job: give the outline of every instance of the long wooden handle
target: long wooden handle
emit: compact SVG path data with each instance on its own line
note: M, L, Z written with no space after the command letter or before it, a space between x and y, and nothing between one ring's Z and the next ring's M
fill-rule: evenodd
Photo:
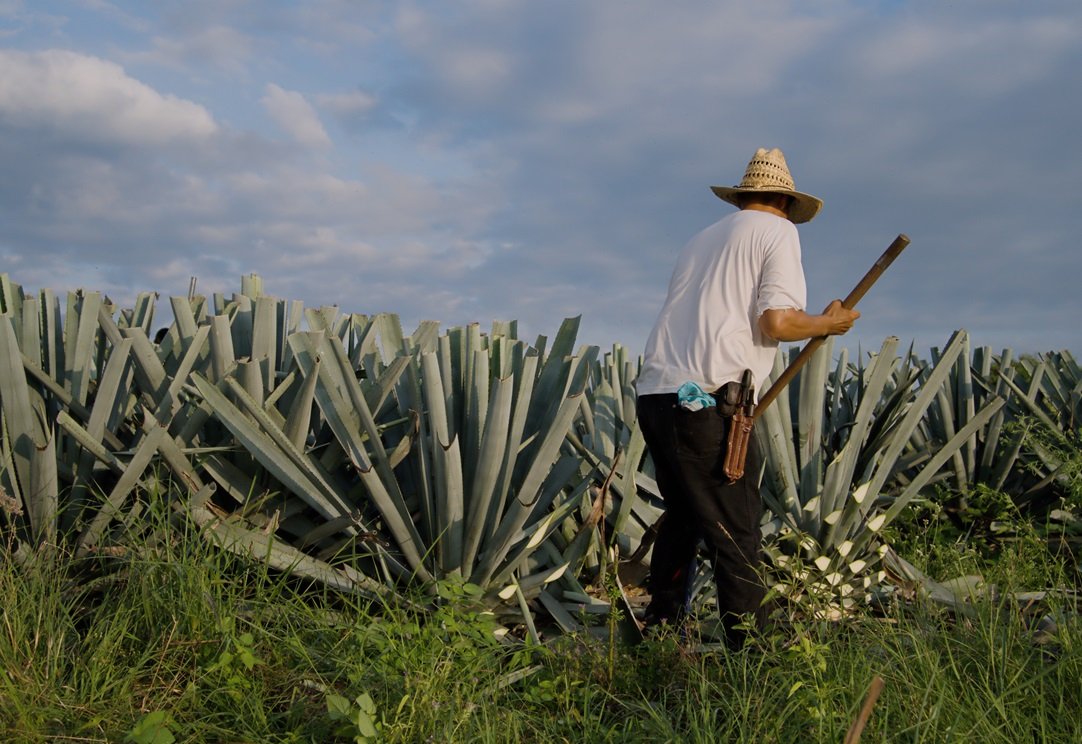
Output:
M852 309L911 241L905 234L899 234L887 249L876 261L871 268L842 302L843 308ZM757 404L753 414L753 419L757 418L778 396L781 392L792 380L812 355L826 340L826 336L811 338L795 359L789 365L761 398Z

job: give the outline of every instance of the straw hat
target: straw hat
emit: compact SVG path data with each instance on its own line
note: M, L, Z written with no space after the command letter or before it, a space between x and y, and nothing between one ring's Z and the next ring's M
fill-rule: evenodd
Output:
M808 222L818 213L822 206L822 201L816 197L794 190L794 182L791 176L782 151L776 148L769 150L759 148L749 163L743 178L738 186L732 187L712 186L712 190L720 199L740 207L739 196L748 193L776 193L791 196L793 200L788 216L791 222L796 223Z

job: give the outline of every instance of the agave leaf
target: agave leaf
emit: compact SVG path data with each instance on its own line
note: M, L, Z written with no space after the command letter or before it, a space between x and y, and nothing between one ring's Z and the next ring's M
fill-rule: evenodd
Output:
M311 425L316 386L322 359L318 357L313 361L312 374L307 375L304 379L300 389L293 401L286 419L285 432L286 436L298 450L303 450L305 446L309 429Z
M840 432L848 422L844 418L848 413L845 398L846 379L848 371L848 351L847 347L842 347L839 352L834 372L831 378L832 388L828 427L830 432Z
M90 411L73 399L70 394L64 388L45 372L31 363L29 359L22 357L24 371L60 402L63 407L71 411L85 421L90 418ZM102 435L110 446L116 449L123 449L123 445L111 430L106 430Z
M1013 376L1001 375L1000 380L1012 394L1007 399L1011 407L1026 410L1040 418L1043 412L1035 402L1039 394L1042 377L1042 367L1038 367L1034 372L1027 391L1023 391L1014 381ZM1000 453L989 477L989 483L993 488L1002 489L1020 455L1024 439L1023 432L1013 432ZM1051 421L1045 424L1051 426Z
M965 426L976 414L976 403L972 372L969 361L970 355L970 344L968 336L965 343L965 348L960 356L957 366L957 378L955 390L956 414L958 427ZM962 488L966 487L970 475L975 474L976 470L978 439L977 433L975 432L961 450L961 455L964 473L961 484Z
M14 473L8 473L8 482L14 496L21 500L29 515L42 514L43 510L30 503L31 493L31 470L36 448L47 446L47 437L34 411L20 351L11 316L0 314L0 400L3 404L4 424L10 444ZM45 528L45 524L32 524L36 533L41 534Z
M324 503L329 505L330 511L323 513L324 517L329 519L351 511L350 505L342 496L338 489L316 465L313 459L309 458L298 448L294 446L279 424L268 412L264 410L257 400L250 397L239 382L233 377L225 379L225 384L242 410L250 417L267 436L271 443L282 452L302 475L306 482L314 485L325 498Z
M941 448L922 469L919 475L898 496L891 500L889 507L882 514L884 525L890 524L917 495L930 479L954 453L964 445L974 433L984 426L1006 402L1000 398L994 398L987 403L956 435ZM859 535L854 529L851 534L855 548L858 551L869 543L871 538L867 531Z
M243 507L250 502L259 479L259 474L246 472L242 470L220 453L210 453L201 459L201 469L209 475L224 492L228 496L239 506Z
M508 436L512 411L512 395L514 388L514 377L496 379L490 395L489 413L477 460L477 466L468 503L469 509L464 539L463 566L465 571L471 572L482 538L486 533L485 526L493 514L492 505L496 495L501 468L508 445Z
M609 381L603 377L594 389L593 404L587 396L582 399L583 414L582 419L585 425L583 443L598 457L610 461L615 457L617 438L618 415L616 411L615 393Z
M977 482L990 483L993 471L993 464L996 454L1000 449L1000 441L1007 412L1010 407L1004 406L997 413L990 422L985 437L985 445L977 471ZM1011 364L1013 353L1010 349L1005 349L998 358L999 377L1009 376L1013 378L1014 370ZM1006 399L1007 395L1005 382L1001 379L997 379L993 394ZM992 373L990 369L986 371L982 370L982 378L987 381ZM1011 464L1013 466L1013 457Z
M112 315L113 310L112 306L107 306L103 304L98 313L98 324L106 343L111 347L115 347L123 340L124 336L117 322ZM50 369L50 374L58 378L62 376L62 373L58 373L56 370Z
M179 339L182 343L182 348L186 348L195 334L199 324L196 315L193 298L186 296L170 296L170 303L174 318L174 322Z
M135 450L123 473L96 514L77 540L76 551L77 556L85 555L90 548L96 545L111 521L119 516L123 505L132 491L139 483L145 470L157 453L161 440L169 434L165 428L153 423Z
M538 595L538 600L544 608L561 629L566 633L575 633L580 632L585 628L582 624L578 622L557 598L547 590L541 590Z
M193 518L203 529L203 534L218 547L238 555L265 562L273 568L301 577L317 581L335 590L358 593L373 598L387 595L387 588L347 565L333 566L318 560L262 531L252 530L234 522L222 521L206 509L191 509Z
M43 446L35 446L31 452L29 492L27 502L30 520L33 530L34 543L54 546L57 542L59 488L57 466L56 437L48 435Z
M198 324L192 304L188 297L184 296L169 297L175 322L160 344L161 355L168 374L173 377L178 377L176 366L183 356L184 350L190 345L198 330Z
M550 420L554 412L560 407L563 396L562 391L566 389L571 369L567 362L573 356L581 315L563 320L550 350L535 382L531 408L528 416L526 431L534 432L541 428L541 422ZM543 349L543 342L539 342L538 348Z
M512 573L528 555L540 550L567 519L581 506L583 494L589 486L589 481L582 481L568 494L566 499L555 507L537 522L522 529L508 541L509 550L500 570L486 583L499 584L506 582ZM572 566L571 570L576 573L589 544L596 534L593 530L600 520L601 512L600 507L595 518L580 527L581 539L573 540L564 554L554 551L556 557L550 564Z
M447 481L446 470L446 459L437 453L449 445L452 440L448 394L443 381L444 376L436 353L427 353L420 356L421 384L423 392L423 406L428 413L427 420L431 441L426 449L431 455L433 485L431 492L432 527L442 532L439 519L440 502L444 499L442 488ZM433 533L432 540L436 539L438 535Z
M210 347L211 369L210 379L214 382L219 382L232 372L236 364L236 358L233 343L230 318L226 315L220 314L212 317L210 324Z
M269 411L273 410L281 415L279 408L284 407L288 408L290 403L296 395L302 378L301 371L293 364L287 371L281 370L271 370L277 381L272 392L267 397L264 403L264 408ZM283 414L283 423L285 418Z
M196 331L181 359L174 376L169 380L161 397L154 415L156 420L167 426L181 406L180 395L181 390L188 380L197 362L203 354L210 331L210 326L201 326Z
M932 398L937 392L943 381L952 369L954 361L963 350L967 335L964 331L956 333L936 365L930 373L927 380L918 393L909 409L893 434L891 440L876 467L875 472L870 481L869 489L872 494L879 493L893 469L898 456L901 452L913 431L919 423Z
M131 339L123 339L119 346L113 348L104 371L98 383L92 409L86 417L86 434L93 442L106 441L117 450L124 448L112 432L120 425L127 411L132 379L130 356ZM83 453L78 457L77 475L73 488L73 501L81 504L86 498L89 486L93 481L93 465L95 459L102 459L83 444ZM80 445L77 439L75 445Z
M941 387L936 394L935 401L938 405L938 427L942 432L945 439L949 440L955 436L954 416L952 414L952 405L946 387ZM952 461L955 480L955 488L963 492L967 483L967 472L962 450L956 450L952 456Z
M258 426L258 421L268 423L263 412L231 377L222 382L245 408L243 412L216 387L200 375L194 374L192 381L199 393L213 409L214 414L248 452L291 491L303 499L328 520L351 512L350 508L332 488L312 477L315 471L301 465L304 455L296 451L280 431L280 438Z
M70 296L74 302L69 301L69 312L66 319L65 358L66 366L64 378L65 387L79 403L85 405L93 369L92 365L95 336L98 326L98 314L102 304L102 298L99 292L84 293L80 292Z
M12 282L8 274L5 272L0 274L0 314L10 315L12 317L19 317L22 311L22 304L24 300L24 294L22 288L19 284Z
M437 517L444 530L439 537L442 569L445 575L460 576L463 570L464 494L462 455L460 448L460 441L456 436L446 447L442 446L437 447L437 457L442 460L442 466L437 470L443 474L442 497L437 502Z
M338 325L337 320L339 313L339 308L332 306L323 306L318 308L314 308L310 307L305 309L305 320L308 328L313 332L323 331L330 335L335 335Z
M774 513L790 522L801 506L797 488L798 480L792 455L791 432L784 423L787 417L780 415L784 405L785 396L780 396L773 405L769 406L758 419L753 431L757 439L758 446L765 462L769 463L762 481L762 494L764 501ZM800 526L795 523L790 523L791 528L799 530Z
M260 363L246 359L238 361L236 370L233 376L226 378L226 380L236 380L249 398L255 401L256 405L262 408L265 400L263 382L264 378Z
M59 301L51 290L44 289L39 293L42 318L42 330L43 362L42 369L55 379L60 379L64 368L63 353L61 314Z
M416 415L417 422L416 441L418 445L413 448L414 457L410 459L409 464L412 475L414 495L419 503L419 520L418 529L426 544L433 544L437 530L435 512L435 492L432 482L434 465L429 447L424 445L434 436L431 431L431 411L428 416L419 414L427 409L421 389L420 364L416 357L404 357L412 360L406 367L406 375L400 380L397 397L401 414L412 410ZM417 353L421 355L434 352L425 352L418 346ZM408 354L408 348L403 351Z
M521 359L521 369L516 369L513 373L515 382L513 410L508 436L508 442L500 472L500 480L495 499L496 508L489 521L492 526L490 530L486 530L485 538L494 537L498 525L501 521L512 492L512 485L519 466L519 455L524 446L526 426L535 391L536 374L540 358L539 354L531 350L525 353Z
M199 506L210 497L215 487L213 483L206 484L174 438L166 436L159 442L159 453L163 461L176 477L177 482L186 486L190 495L189 503Z
M636 424L632 430L627 448L622 458L624 464L623 471L618 481L614 482L613 486L620 499L620 505L612 525L614 533L618 535L629 534L637 541L642 536L640 527L632 531L632 522L630 518L635 507L641 500L638 494L637 475L637 465L641 460L646 450L646 444L640 428Z
M397 349L403 348L404 336L399 316L392 313L381 313L376 316L373 323L377 330L382 344L382 360L386 360L395 354Z
M142 393L143 402L152 410L156 408L170 384L166 371L153 346L141 327L121 329L122 336L132 340L132 357L134 364L135 380Z
M389 529L410 565L422 580L431 580L431 575L422 564L422 541L400 491L367 404L352 372L343 375L342 362L349 368L340 341L328 339L323 334L301 333L292 335L289 340L296 360L305 375L316 374L319 380L316 390L316 399L336 439L346 452L371 498L383 516ZM364 446L365 438L375 451L375 465ZM316 368L314 360L321 356L325 363ZM350 392L348 400L342 395L343 387Z
M387 402L391 395L396 389L402 376L411 363L410 357L402 356L395 359L382 369L377 379L366 381L370 384L364 391L364 395L370 409L374 415L378 414Z
M472 352L472 361L469 372L469 383L467 388L468 398L466 409L468 414L461 427L463 446L462 459L466 488L472 488L472 481L479 465L480 449L488 415L490 379L489 360L487 352L479 347ZM479 340L473 340L472 345L480 346Z
M888 477L894 470L898 457L914 430L920 423L927 408L953 367L955 360L963 349L964 331L955 335L939 358L937 364L931 371L902 420L894 430L868 481L867 490L873 496L862 505L845 509L843 517L827 534L826 544L833 544L840 538L851 537L857 524L865 521Z
M22 320L16 330L22 352L29 364L42 370L42 358L41 317L38 297L28 296L23 301L21 313L11 316Z
M408 350L413 348L419 352L432 352L436 350L438 342L439 328L439 323L435 321L421 321L418 326L408 338L404 338L400 348Z
M951 590L935 581L898 555L894 550L890 549L883 555L883 563L893 582L900 585L909 585L917 589L925 596L938 603L949 607L956 612L963 616L972 616L976 610L972 603L960 600Z
M483 586L487 583L510 549L513 536L522 527L532 510L534 498L555 461L561 445L578 409L580 392L564 398L562 404L548 426L543 432L543 439L533 455L526 475L507 509L493 538L493 543L483 557L478 568L478 575L482 578L477 583Z
M805 503L820 492L823 467L823 452L822 441L823 419L826 407L827 369L833 347L832 338L828 338L816 351L800 374L797 437L799 472L799 494L801 502Z
M108 450L99 439L88 433L79 422L74 419L68 412L62 410L57 417L57 424L66 434L70 436L83 448L110 469L115 474L122 475L125 469L123 465L114 453Z
M1041 388L1041 384L1047 371L1047 364L1042 361L1033 370L1029 391L1025 392L1011 379L1005 377L1001 378L1006 386L1016 395L1010 400L1019 402L1022 407L1048 427L1054 431L1060 428L1036 401Z
M322 368L323 374L320 379L333 380L352 408L371 450L371 459L387 491L403 519L410 522L409 512L390 464L389 456L384 446L374 418L372 406L362 390L340 340L323 337L319 352L327 362ZM395 365L392 378L388 381L388 390L394 386L405 365Z
M252 360L258 364L261 374L261 387L268 394L273 392L276 382L274 373L280 363L280 351L278 346L279 336L278 332L279 302L272 297L261 295L256 299L253 315Z
M822 514L828 514L840 508L845 497L851 488L859 455L870 428L885 386L895 365L895 355L898 341L897 337L888 337L873 362L865 389L852 426L846 444L827 468L822 493ZM831 542L827 537L827 545Z
M231 329L232 341L237 359L252 359L252 346L254 321L253 298L243 293L233 295L232 303L234 307L232 312Z

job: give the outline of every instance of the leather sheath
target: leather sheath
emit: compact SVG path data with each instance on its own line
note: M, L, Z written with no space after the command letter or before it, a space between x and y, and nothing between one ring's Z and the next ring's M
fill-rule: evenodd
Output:
M732 483L743 476L747 455L748 447L754 422L753 416L746 415L743 411L738 411L731 418L728 442L723 467L725 475Z

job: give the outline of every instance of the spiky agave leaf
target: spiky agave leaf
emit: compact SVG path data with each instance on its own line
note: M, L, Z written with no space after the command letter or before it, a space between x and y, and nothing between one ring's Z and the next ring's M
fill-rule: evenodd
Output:
M873 360L864 383L861 400L840 450L834 454L822 477L810 487L805 479L798 494L787 488L788 500L778 499L778 477L765 481L775 485L764 489L764 499L774 514L768 529L768 551L777 566L789 565L780 556L800 557L810 568L804 569L813 580L792 583L817 588L823 596L845 597L857 590L867 595L869 576L880 579L876 569L881 555L883 530L988 425L1005 402L999 397L988 398L946 442L913 438L934 400L942 402L943 392L958 364L966 363L967 336L962 332L956 334L933 366L921 373L922 384L916 388L906 387L914 379L897 365L896 339L888 338ZM802 464L806 475L809 451L798 452L799 443L777 428L779 417L772 417L759 435L769 441L767 473L783 471L794 461ZM814 410L826 397L817 383L800 389L813 400L801 410ZM895 480L902 457L919 464L903 482ZM832 432L821 432L821 442L838 441ZM875 419L889 419L889 426L875 430ZM842 380L834 379L831 385L836 387Z

